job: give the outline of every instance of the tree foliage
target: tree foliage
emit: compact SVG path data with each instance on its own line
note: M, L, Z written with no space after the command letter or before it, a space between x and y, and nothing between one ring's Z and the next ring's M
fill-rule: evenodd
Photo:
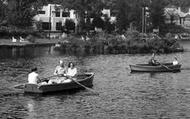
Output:
M164 9L166 5L166 2L164 1L156 0L152 0L151 4L150 5L150 16L152 24L152 27L155 28L159 28L161 31L163 27L164 27L165 23L164 19L165 21Z
M95 24L99 27L103 28L108 29L109 23L109 19L106 20L106 23L104 23L100 20L102 14L101 12L103 8L106 8L111 10L111 11L117 19L116 25L117 27L120 31L125 30L131 26L132 25L140 31L142 26L142 8L147 7L149 8L149 16L147 16L148 21L151 26L151 28L158 28L162 29L165 24L164 23L164 8L168 5L175 5L181 7L185 7L190 6L190 0L0 0L0 26L4 25L11 26L21 27L23 28L31 26L33 22L33 16L36 15L38 10L44 5L46 5L50 3L55 4L60 4L62 9L73 9L76 11L78 24L78 31L81 32L84 30L89 28L87 24L85 22L90 21L90 18L94 18L94 22L93 24ZM96 21L100 21L102 22L95 22Z

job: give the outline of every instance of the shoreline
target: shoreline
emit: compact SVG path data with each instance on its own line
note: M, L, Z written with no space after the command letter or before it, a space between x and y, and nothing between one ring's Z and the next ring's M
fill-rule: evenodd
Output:
M32 46L41 46L54 45L59 42L60 42L60 39L35 39L37 40L33 43L28 41L23 42L17 41L18 42L13 42L9 39L0 39L0 47L17 47Z

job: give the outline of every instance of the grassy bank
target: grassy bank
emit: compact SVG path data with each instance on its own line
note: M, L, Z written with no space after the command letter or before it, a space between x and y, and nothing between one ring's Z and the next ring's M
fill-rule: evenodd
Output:
M160 38L157 36L153 34L146 35L146 37L135 31L131 32L127 32L121 35L117 34L112 34L100 33L90 36L87 38L82 38L78 36L70 36L66 38L64 38L61 43L60 41L60 46L54 48L58 50L65 52L80 52L91 53L104 54L111 53L109 54L114 54L131 53L129 54L138 53L150 53L154 52L161 53L169 53L183 51L183 49L175 39L171 37Z

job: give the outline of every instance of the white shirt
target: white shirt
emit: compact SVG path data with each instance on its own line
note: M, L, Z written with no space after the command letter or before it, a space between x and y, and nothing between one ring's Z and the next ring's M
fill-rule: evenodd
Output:
M37 84L38 78L39 75L35 72L31 72L28 76L28 83L33 84Z
M177 65L178 63L177 59L176 61L175 59L173 62L173 65Z
M61 67L62 66L57 66L54 72L54 75L65 74L65 70L66 72L65 68Z
M71 76L72 77L76 75L77 73L77 69L76 68L70 69L72 68L68 68L67 75L67 76Z

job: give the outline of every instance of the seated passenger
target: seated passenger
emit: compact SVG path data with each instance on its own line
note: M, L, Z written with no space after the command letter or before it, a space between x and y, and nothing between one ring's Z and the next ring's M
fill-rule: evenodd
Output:
M177 58L178 57L174 57L173 65L178 65L179 64Z
M77 72L77 68L75 66L71 61L68 65L68 68L66 76L68 77L72 77L76 76Z
M71 61L68 65L68 68L66 76L67 78L64 82L63 80L63 84L65 82L71 82L72 80L76 80L75 75L76 77L77 71L77 69Z
M17 42L17 39L13 37L12 38L12 42Z
M31 69L31 73L28 74L28 83L33 84L38 84L40 80L39 78L39 74L37 72L37 68L36 67Z
M25 42L24 37L23 39L20 35L20 42Z
M66 79L65 75L66 77L66 67L64 65L63 61L61 60L60 59L59 64L60 65L56 66L54 73L54 75L57 75L58 77L54 79L50 79L48 82L48 84L59 83L60 83Z
M64 65L63 61L61 60L60 59L59 64L60 65L56 66L54 73L54 75L65 76L66 74L66 67Z

